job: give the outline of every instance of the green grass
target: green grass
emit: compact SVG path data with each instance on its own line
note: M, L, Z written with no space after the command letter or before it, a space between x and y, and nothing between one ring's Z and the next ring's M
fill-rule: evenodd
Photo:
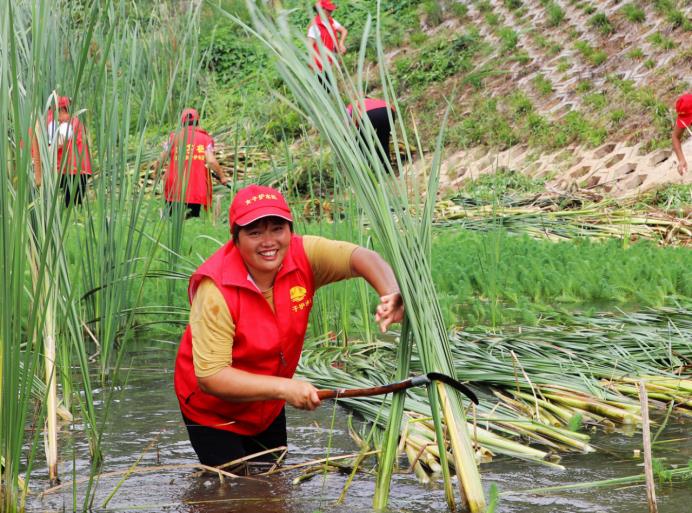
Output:
M623 6L620 10L627 20L633 23L642 23L645 21L646 17L645 11L638 5L634 3L628 3Z
M505 196L534 194L544 191L545 179L534 179L520 172L505 168L499 168L493 173L485 174L474 180L466 182L461 188L459 193L484 203L492 203Z
M633 60L639 60L643 59L645 55L642 49L640 48L635 48L627 52L627 57Z
M562 24L564 20L566 15L564 10L556 3L551 1L546 4L547 23L548 27L556 27Z
M507 27L503 27L498 30L498 36L501 42L501 51L504 53L508 53L512 52L516 49L519 37L518 33L511 28Z
M574 44L576 48L582 56L586 60L594 66L598 66L607 60L607 54L604 50L595 48L591 46L588 42L584 41L578 41Z
M446 308L448 321L490 324L494 314L500 323L539 321L542 316L597 304L602 307L647 306L661 306L673 297L692 297L692 279L688 271L690 263L689 250L682 248L662 248L653 243L641 242L625 246L621 241L593 242L579 240L556 243L531 239L527 236L511 236L502 231L479 233L448 229L438 229L433 240L433 265L437 287ZM492 262L484 261L491 247L501 248ZM493 306L493 297L504 307L498 312Z
M649 36L648 40L656 47L662 50L669 50L674 49L676 45L674 41L670 38L664 35L660 32L657 32Z
M553 92L553 86L551 81L546 77L542 74L538 74L532 81L534 87L540 96L546 96Z
M414 89L424 87L429 84L442 81L451 76L461 72L467 72L473 69L472 57L481 50L482 46L479 35L475 32L469 32L449 39L447 35L432 39L423 44L419 52L413 57L403 57L395 60L392 72L394 78L403 87Z
M600 34L603 36L607 36L615 32L615 29L609 19L605 13L597 13L589 19L588 24Z

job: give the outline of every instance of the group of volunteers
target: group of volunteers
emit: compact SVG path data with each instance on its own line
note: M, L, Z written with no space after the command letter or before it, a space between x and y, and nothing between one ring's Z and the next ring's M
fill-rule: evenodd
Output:
M174 381L175 391L192 446L203 464L217 466L247 457L260 461L272 461L287 444L285 405L310 411L321 405L316 387L294 376L300 357L316 291L327 284L362 276L379 296L374 318L383 332L404 318L404 304L394 272L377 252L350 243L294 233L292 212L280 190L253 184L236 192L229 210L230 238L193 273L189 282L190 317L177 352ZM210 170L223 185L230 180L215 157L213 138L199 126L200 116L194 108L183 109L179 127L171 133L157 162L157 169L169 161L163 179L165 200L170 211L176 204L186 207L188 216L197 216L210 205L212 194ZM66 204L81 203L91 165L84 126L72 115L70 98L57 96L45 120L45 129L36 125L32 139L36 181L40 185L42 178L37 134L46 134L50 146L57 145L57 161ZM347 30L332 17L336 5L330 0L318 0L308 34L315 71L327 90L331 90L324 57L332 64L336 54L344 54ZM379 142L381 163L387 168L393 109L382 100L367 98L348 106L348 113L362 132L362 116L367 114ZM676 102L677 119L671 136L681 175L688 171L680 140L692 124L692 94L686 92Z

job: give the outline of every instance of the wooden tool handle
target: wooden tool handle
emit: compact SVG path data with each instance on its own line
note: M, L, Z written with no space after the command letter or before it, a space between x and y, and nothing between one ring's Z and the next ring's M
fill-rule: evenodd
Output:
M357 389L318 390L318 396L321 400L339 398L372 396L384 394L406 389L416 385L409 379L404 381L396 383L374 387Z

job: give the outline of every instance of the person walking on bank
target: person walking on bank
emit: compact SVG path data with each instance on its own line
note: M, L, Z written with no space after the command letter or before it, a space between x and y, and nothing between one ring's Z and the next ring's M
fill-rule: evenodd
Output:
M675 105L677 116L676 122L672 132L672 146L678 160L678 164L677 168L680 175L683 176L688 169L688 164L683 151L681 142L684 130L692 134L692 93L687 92L678 98Z
M316 14L308 27L307 36L312 43L313 55L313 59L320 82L327 88L329 84L329 79L325 72L320 51L320 42L330 64L334 63L332 55L337 53L342 54L346 53L345 40L348 34L348 30L333 18L332 14L337 7L331 0L319 0L314 7Z
M73 204L80 205L86 192L87 182L87 177L92 175L91 163L86 133L84 126L77 117L70 114L70 99L65 96L56 96L55 104L57 108L57 117L53 108L49 108L46 118L46 131L42 130L40 126L35 126L31 135L32 153L36 183L39 187L43 180L38 137L45 132L49 148L56 148L56 164L59 175L59 186L63 189L65 206L68 207Z
M393 106L389 106L384 100L369 98L365 98L362 104L359 102L355 102L355 114L354 111L354 104L348 104L347 109L348 115L352 118L359 129L359 133L363 143L367 149L368 145L361 123L359 125L359 120L362 116L361 110L364 106L365 112L371 123L384 153L378 150L378 154L386 171L391 168L391 157L389 149L392 128L390 122L389 112L391 109L392 121L396 112ZM385 163L385 161L390 164L389 168Z
M232 238L200 266L190 278L188 293L191 302L190 321L181 340L175 364L175 390L192 445L202 464L216 466L265 450L285 446L287 442L285 405L311 411L320 405L316 387L293 377L301 354L314 294L321 286L347 278L364 277L381 298L374 317L382 331L403 319L403 301L392 269L377 253L350 243L294 234L292 214L282 194L269 187L252 185L238 191L228 211ZM264 461L275 459L277 454L263 456Z
M212 186L209 168L215 172L221 184L226 185L229 180L216 158L214 152L214 140L206 131L199 127L199 114L195 109L187 108L181 112L181 128L171 133L157 162L157 168L161 167L164 161L169 158L168 166L164 176L164 196L170 213L174 205L184 203L187 209L186 218L199 217L202 206L206 211L211 203ZM178 151L184 151L185 157L182 163L178 158Z

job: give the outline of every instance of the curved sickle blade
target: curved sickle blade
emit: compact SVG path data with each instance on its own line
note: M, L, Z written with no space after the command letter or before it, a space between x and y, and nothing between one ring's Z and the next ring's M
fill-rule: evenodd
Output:
M478 405L479 403L478 399L475 393L469 388L465 385L459 381L447 375L435 372L426 373L426 377L430 380L434 380L439 381L448 385L452 387L466 396L475 404Z

